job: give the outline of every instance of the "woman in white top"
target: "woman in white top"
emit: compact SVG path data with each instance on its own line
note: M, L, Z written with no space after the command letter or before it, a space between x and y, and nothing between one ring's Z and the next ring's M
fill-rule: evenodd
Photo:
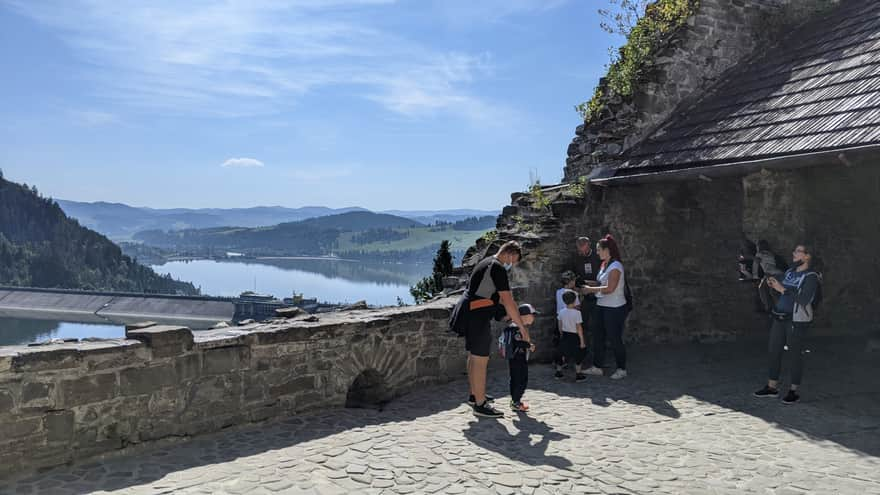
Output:
M623 340L624 325L627 314L625 291L625 274L624 267L620 260L620 253L616 242L610 234L597 242L597 253L602 261L601 267L597 279L598 285L594 287L586 287L587 291L596 294L597 300L595 319L591 326L593 338L593 366L584 372L588 375L603 375L606 337L611 340L614 351L617 369L611 376L612 379L621 379L627 376L626 365L626 350Z

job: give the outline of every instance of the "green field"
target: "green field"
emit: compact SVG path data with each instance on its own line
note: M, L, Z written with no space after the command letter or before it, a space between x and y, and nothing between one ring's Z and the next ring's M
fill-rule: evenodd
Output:
M432 232L427 226L422 228L402 229L394 229L402 232L407 231L411 234L405 239L387 242L375 242L361 245L351 242L351 238L355 233L347 232L340 235L338 239L338 246L336 250L340 252L351 251L378 252L385 251L405 251L416 250L438 245L444 240L450 240L452 250L464 250L473 245L477 239L487 231L472 231L448 230Z

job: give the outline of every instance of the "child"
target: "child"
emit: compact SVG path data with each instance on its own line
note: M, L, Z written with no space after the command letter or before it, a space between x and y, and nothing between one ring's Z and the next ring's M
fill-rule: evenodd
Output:
M560 344L561 350L567 362L575 364L575 381L580 382L586 380L586 375L581 372L581 361L586 347L582 324L582 316L580 310L575 307L578 298L574 291L568 290L561 295L566 306L557 316L560 335ZM557 362L556 378L561 378L563 375L561 366Z
M757 252L754 260L753 271L754 278L761 281L758 284L758 296L761 302L761 309L765 312L770 312L775 305L778 298L778 293L770 288L768 281L769 278L782 278L787 267L784 260L772 251L768 241L764 240L759 240L757 244Z
M511 396L510 407L515 412L528 412L529 406L521 400L527 387L528 377L528 362L529 353L535 350L535 345L521 340L520 330L515 323L510 323L502 332L499 341L499 345L502 356L508 360L510 373L510 392ZM521 304L518 309L523 322L527 328L534 323L537 312L531 304Z
M577 276L574 271L568 270L561 275L561 282L563 287L556 291L556 312L557 316L566 306L561 296L568 290L576 290ZM560 349L560 336L558 332L553 337L554 354L553 359L554 364L558 366L564 366L566 363ZM576 307L580 304L579 297L576 301Z
M778 262L784 264L784 260L780 260L779 258L771 249L768 241L764 240L759 240L757 244L757 252L754 260L752 273L754 279L760 279L766 277L772 277L779 278L784 272L787 267L783 266L778 266Z
M561 296L568 290L575 291L576 287L577 276L573 271L569 270L562 274L561 279L563 287L556 291L557 316L566 306ZM578 307L580 303L576 293L576 299L575 306Z

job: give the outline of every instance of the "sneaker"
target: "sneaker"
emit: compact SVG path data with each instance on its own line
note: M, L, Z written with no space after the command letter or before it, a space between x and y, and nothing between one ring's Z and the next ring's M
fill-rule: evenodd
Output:
M563 378L564 375L563 375L562 371L557 370L554 375L555 380L556 379L560 379Z
M800 398L799 394L795 391L793 390L789 390L789 391L786 395L782 400L783 404L793 404L799 400Z
M470 395L468 399L468 404L473 407L475 404L475 399L474 395ZM487 394L485 398L487 402L492 403L496 400L494 397Z
M627 370L623 369L617 369L611 376L610 378L614 380L619 380L624 378L627 377Z
M510 407L512 411L519 412L526 412L529 410L529 406L525 403L521 401L519 402L515 402L511 400L510 403Z
M491 418L499 418L503 417L503 413L494 408L487 400L481 405L474 405L473 410L474 415L482 417Z
M587 380L587 375L586 375L582 373L577 373L575 377L575 381L578 382L582 382Z
M778 390L765 385L763 388L753 393L754 396L759 398L772 397L778 397Z
M598 376L603 376L604 374L603 370L602 369L595 366L591 366L591 367L583 371L582 373L589 375Z

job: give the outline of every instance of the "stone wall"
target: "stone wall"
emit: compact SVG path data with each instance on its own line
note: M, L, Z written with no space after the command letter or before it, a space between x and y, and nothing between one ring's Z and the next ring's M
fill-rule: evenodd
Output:
M573 181L600 165L613 165L620 155L643 139L671 116L675 111L692 103L714 85L726 71L761 47L772 46L773 41L788 28L809 19L816 11L838 3L834 0L700 0L697 13L665 43L650 65L644 68L640 83L635 87L632 95L624 98L610 90L603 79L599 86L605 109L587 123L576 128L576 135L569 146L563 181Z
M810 168L782 171L761 171L750 176L608 187L589 187L584 198L574 199L558 187L548 189L550 208L537 209L531 196L516 193L498 222L498 237L493 246L507 240L520 240L527 248L522 263L512 271L517 299L534 304L549 316L540 317L533 333L546 353L554 327L554 291L560 287L559 274L574 266L575 238L585 234L595 240L610 232L618 239L637 306L627 322L627 338L631 341L656 342L689 340L712 341L766 335L766 316L757 312L753 284L737 282L736 261L743 233L753 240L767 239L777 252L788 259L795 243L814 243L825 262L824 303L814 329L817 334L864 334L880 327L880 311L875 306L880 297L880 256L876 250L880 237L880 169L872 164L848 168L836 162ZM470 251L467 267L494 249L483 242ZM539 358L547 359L548 354L539 352Z
M380 403L415 388L460 377L465 369L463 345L446 327L452 300L440 300L424 306L327 314L317 321L312 317L196 333L181 327L157 326L128 330L128 339L83 342L33 347L0 347L0 476L56 465L120 449L133 444L214 431L230 426L292 414L306 409Z

